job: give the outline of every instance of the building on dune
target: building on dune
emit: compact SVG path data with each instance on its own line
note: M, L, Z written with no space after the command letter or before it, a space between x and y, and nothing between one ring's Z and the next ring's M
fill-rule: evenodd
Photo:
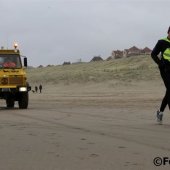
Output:
M111 56L109 56L107 60L115 59L124 58L131 57L131 56L146 55L150 55L152 50L147 47L146 47L142 49L139 48L135 46L132 47L128 49L125 49L121 51L122 50L113 50L111 54Z

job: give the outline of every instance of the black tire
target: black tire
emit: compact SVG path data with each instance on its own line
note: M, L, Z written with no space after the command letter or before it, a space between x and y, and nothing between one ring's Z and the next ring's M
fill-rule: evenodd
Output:
M20 109L27 109L28 105L29 97L28 92L24 93L21 93L19 98L18 103Z
M14 108L14 106L15 102L13 98L8 97L6 100L6 104L7 108Z

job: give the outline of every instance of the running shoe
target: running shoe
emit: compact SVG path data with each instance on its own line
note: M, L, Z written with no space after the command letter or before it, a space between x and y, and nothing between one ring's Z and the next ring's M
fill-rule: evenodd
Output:
M162 123L163 117L163 112L161 112L158 110L156 114L157 118L157 122Z

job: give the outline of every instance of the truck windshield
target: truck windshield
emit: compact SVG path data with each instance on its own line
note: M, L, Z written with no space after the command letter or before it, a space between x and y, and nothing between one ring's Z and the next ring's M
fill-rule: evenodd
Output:
M21 68L22 67L21 63L20 56L15 54L0 54L0 69L9 68Z

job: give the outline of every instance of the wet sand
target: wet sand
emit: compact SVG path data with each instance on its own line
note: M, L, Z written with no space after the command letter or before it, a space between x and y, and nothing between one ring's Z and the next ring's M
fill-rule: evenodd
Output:
M153 160L156 157L170 157L170 147L169 143L170 139L170 117L168 109L165 112L163 125L159 125L156 121L155 114L165 90L162 83L158 82L142 82L126 84L114 84L110 83L81 85L44 85L42 94L30 92L30 102L28 110L19 110L17 104L14 109L6 109L4 101L1 101L0 114L0 169L3 170L140 170L169 169L170 165L168 164L157 167L154 165Z

